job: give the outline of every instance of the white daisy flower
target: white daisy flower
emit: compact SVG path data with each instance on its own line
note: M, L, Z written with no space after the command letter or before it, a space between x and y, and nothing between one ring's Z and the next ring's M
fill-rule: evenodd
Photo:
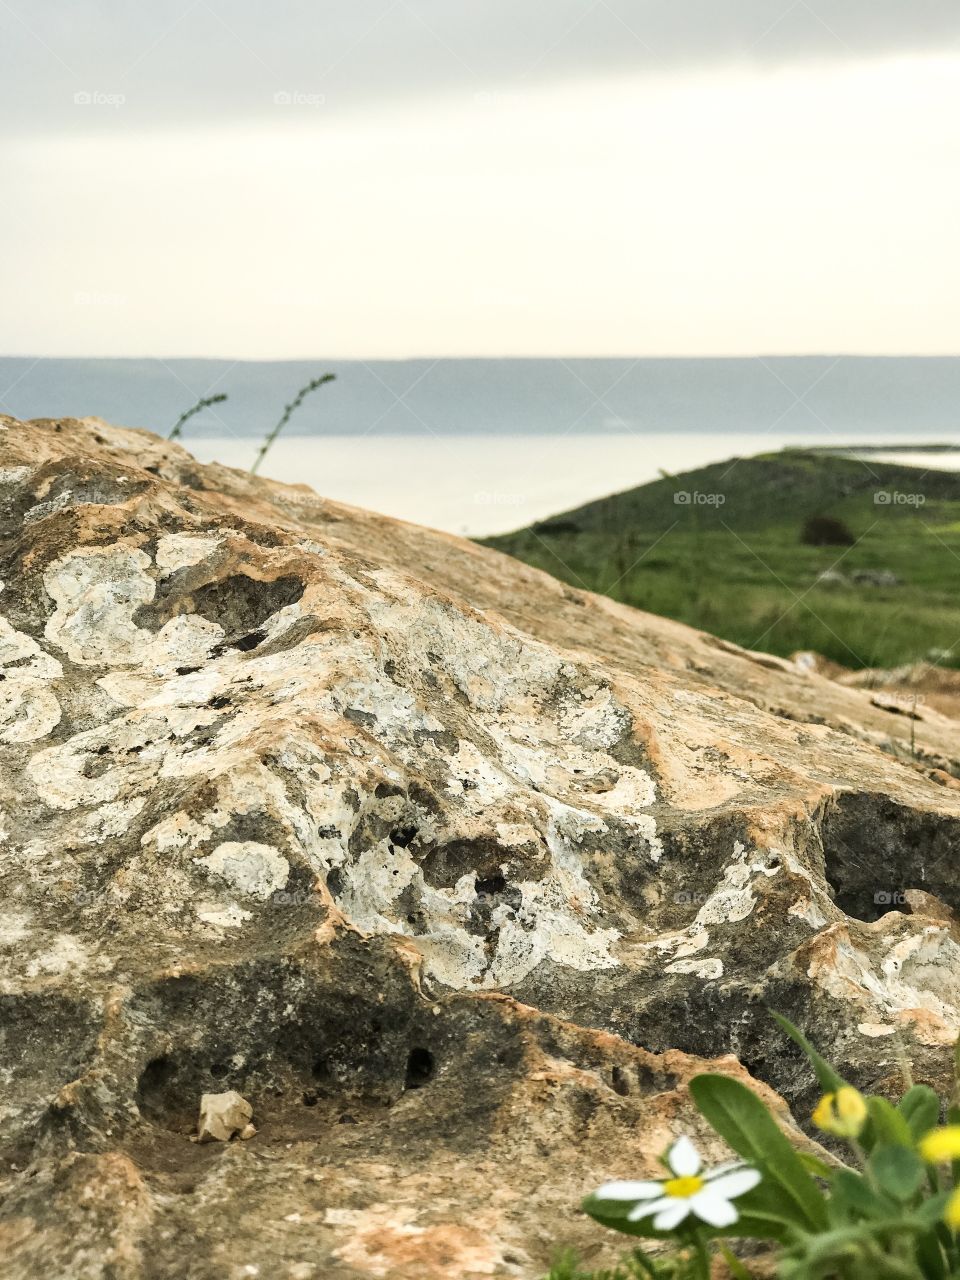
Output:
M685 1136L678 1139L667 1152L666 1161L673 1178L645 1181L615 1181L604 1184L595 1192L595 1199L637 1202L626 1218L633 1223L653 1214L652 1228L659 1231L671 1231L691 1215L712 1227L725 1228L735 1223L739 1215L732 1201L756 1187L761 1180L760 1171L737 1162L725 1164L703 1172L701 1157L691 1140Z

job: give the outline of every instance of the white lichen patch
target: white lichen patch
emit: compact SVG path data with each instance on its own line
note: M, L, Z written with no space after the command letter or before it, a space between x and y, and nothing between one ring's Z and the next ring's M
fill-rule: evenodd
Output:
M141 839L141 845L145 847L154 846L159 854L175 853L201 844L212 836L212 827L196 820L185 812L179 811L169 817L164 819L146 832ZM223 814L223 823L228 819Z
M253 918L253 914L233 903L223 904L203 902L196 906L196 915L201 922L219 929L230 929L239 928L247 921Z
M162 749L145 747L154 724L143 718L139 720L119 720L106 726L76 734L66 742L37 752L27 762L26 773L39 798L52 809L68 810L83 806L99 806L123 799L128 795L142 793L156 781L158 758L162 756Z
M364 933L405 932L399 920L398 899L410 885L416 884L420 898L433 892L423 884L422 872L406 849L394 849L392 853L382 845L376 845L359 853L349 866L344 866L341 902L349 916ZM450 917L448 901L437 916L437 923L446 923L443 917Z
M508 626L495 627L478 615L473 616L440 600L425 598L410 589L397 588L405 597L400 603L372 593L365 603L374 627L406 636L409 658L428 670L432 653L436 664L479 712L494 713L515 701L518 706L535 697L537 687L555 684L566 663L554 649L530 641ZM385 582L382 574L376 574L378 581Z
M553 874L539 881L523 881L518 885L522 898L521 906L515 910L501 906L493 916L493 923L500 928L496 948L482 985L487 988L508 987L521 981L546 961L559 966L582 971L615 968L619 962L612 949L621 934L617 928L601 928L596 921L596 900L583 875L581 867L570 860L565 867L560 860Z
M222 671L214 664L202 671L196 669L206 662L212 649L223 639L223 628L196 615L179 615L168 622L144 644L137 669L113 672L96 682L112 700L121 706L159 707L178 703L196 705L207 701L222 689L226 682ZM179 671L192 669L191 675L177 676Z
M218 846L207 856L195 859L196 863L212 875L225 881L240 893L265 900L285 886L290 870L288 860L273 847L254 841L237 842L229 841Z
M435 887L425 880L422 869L407 848L378 844L348 860L340 854L340 906L363 932L408 932L407 907L412 892L423 924L415 940L424 957L426 973L447 985L464 990L479 986L489 989L519 983L545 961L582 971L614 967L618 962L611 950L621 934L616 928L600 926L598 897L587 880L569 835L598 820L555 803L547 841L551 861L541 880L519 879L511 886L512 897L491 910L490 923L495 946L468 924L477 900L476 872L465 873L452 888ZM394 796L375 806L385 820L399 820L403 799ZM524 837L532 830L519 825Z
M30 636L13 628L7 620L0 616L0 673L6 678L48 680L62 678L63 671L61 663L43 651L39 644Z
M157 545L155 560L161 578L168 577L179 570L202 562L214 553L223 541L222 536L180 533L166 535L160 538Z
M724 881L709 897L697 913L695 924L702 927L743 921L753 912L757 900L753 885L757 876L771 877L777 874L776 866L771 867L765 857L756 855L749 861L746 848L736 841L734 850L735 860L724 869Z
M788 847L771 851L781 859L785 872L802 884L803 888L800 894L788 909L788 914L803 921L813 930L820 930L836 917L837 910L826 884L822 879L818 879Z
M224 632L221 626L196 614L178 615L168 621L148 644L142 658L145 668L157 676L171 676L182 666L199 665L206 661L212 649L223 640Z
M68 835L78 843L87 844L99 843L104 840L117 838L126 834L146 803L146 797L139 796L104 804L91 811L80 814L73 823L61 828L64 835Z
M886 1028L906 1023L919 1043L941 1045L954 1043L960 1023L960 947L948 927L929 925L916 932L909 932L909 917L900 917L895 926L899 935L880 938L878 952L853 944L845 927L839 924L824 933L833 945L820 952L809 968L809 975L832 996L858 1004L866 1015L860 1027L862 1034L874 1036L889 1034ZM869 926L863 937L870 938Z
M955 1027L960 1023L960 948L948 928L931 925L896 942L881 963L881 969L892 1008L928 1010Z
M699 960L687 959L677 960L665 966L665 972L692 975L710 981L715 981L722 977L724 972L722 959L717 958L704 958Z
M14 744L34 742L48 735L61 720L60 702L48 683L62 678L62 666L56 659L45 653L33 638L15 629L4 619L0 617L0 742Z
M451 761L450 771L445 790L468 806L472 807L500 800L515 790L516 782L505 770L497 766L470 741L461 737Z
M695 955L709 947L710 935L707 930L695 925L677 937L675 934L670 948L678 958Z
M8 949L17 947L29 937L31 929L30 919L26 914L17 912L5 912L0 914L0 949Z
M47 736L59 724L61 717L61 709L58 699L52 691L29 681L6 681L0 687L0 742L15 744L35 742Z
M35 955L26 966L26 976L33 978L40 976L63 975L69 972L82 972L89 966L89 958L86 948L80 939L70 934L61 934L49 948ZM108 962L105 957L99 956L98 961L101 968Z
M116 546L111 548L83 548L72 551L52 563L43 575L44 587L57 607L44 628L47 640L63 650L76 664L97 666L134 664L140 660L144 649L151 639L151 633L135 624L132 617L140 606L153 601L156 585L147 572L151 562L145 552L126 546Z

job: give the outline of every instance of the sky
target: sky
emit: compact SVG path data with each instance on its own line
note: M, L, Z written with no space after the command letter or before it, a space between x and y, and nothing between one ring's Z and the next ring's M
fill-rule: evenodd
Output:
M116 0L0 0L0 354L378 358L457 355L703 355L824 352L960 354L960 7L955 0L280 0L161 0L133 7Z

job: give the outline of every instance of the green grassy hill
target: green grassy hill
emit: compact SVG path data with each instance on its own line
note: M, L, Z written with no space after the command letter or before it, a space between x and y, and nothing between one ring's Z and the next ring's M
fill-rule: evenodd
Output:
M744 646L784 655L809 647L848 667L889 666L936 656L947 665L960 665L960 474L795 450L726 461L629 490L486 542L575 585L608 594L617 600L698 626ZM853 545L806 545L803 526L813 517L831 517L848 529Z

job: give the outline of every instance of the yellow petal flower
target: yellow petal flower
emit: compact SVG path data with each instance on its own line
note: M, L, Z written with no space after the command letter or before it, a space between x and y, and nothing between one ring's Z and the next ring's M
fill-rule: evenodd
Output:
M835 1105L837 1114L844 1126L851 1130L851 1136L857 1136L865 1124L868 1117L868 1112L865 1100L857 1090L848 1086L843 1086L837 1092Z
M863 1096L855 1089L850 1086L843 1086L835 1092L824 1095L812 1115L813 1123L823 1131L844 1138L855 1138L859 1136L868 1118L867 1106Z
M823 1096L814 1110L811 1118L816 1127L826 1132L831 1131L835 1094L829 1093Z
M953 1192L948 1200L944 1210L944 1220L951 1230L955 1232L960 1231L960 1187Z
M960 1125L951 1125L932 1130L919 1142L919 1150L922 1157L928 1163L935 1164L953 1160L960 1159Z

